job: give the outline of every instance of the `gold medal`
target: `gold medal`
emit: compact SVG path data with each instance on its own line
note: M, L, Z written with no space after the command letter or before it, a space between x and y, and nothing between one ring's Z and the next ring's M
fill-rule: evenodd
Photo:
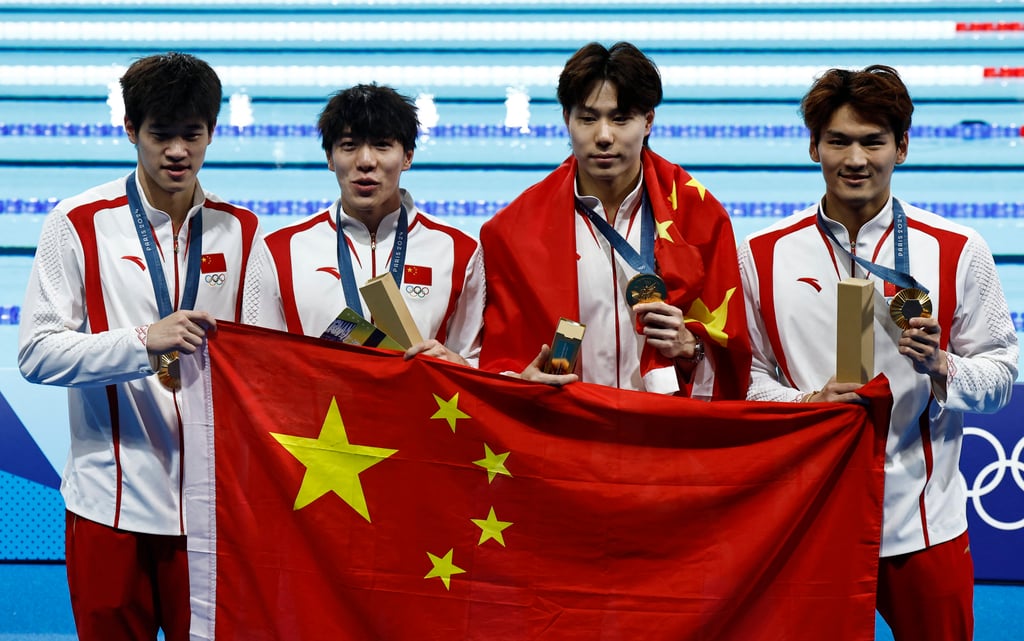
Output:
M159 356L159 366L157 372L158 379L166 388L175 391L181 389L181 383L179 353L176 350Z
M919 289L913 288L905 288L898 292L891 301L889 309L890 315L893 320L900 328L905 330L910 328L909 319L917 317L931 318L932 312L932 304L928 295Z
M626 289L626 293L628 301L631 306L642 303L656 302L665 300L667 296L667 289L663 280L655 274L643 273L635 276L628 282Z

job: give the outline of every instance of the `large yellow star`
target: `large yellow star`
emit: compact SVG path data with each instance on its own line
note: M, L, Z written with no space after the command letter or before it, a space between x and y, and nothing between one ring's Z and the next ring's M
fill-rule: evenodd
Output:
M704 200L706 192L706 188L696 179L691 177L691 179L684 185L696 188L702 201Z
M723 301L719 307L713 311L709 310L705 303L699 298L694 301L684 316L684 321L696 320L707 328L709 337L723 347L727 347L729 336L724 330L728 317L728 304L737 288L732 288L727 291Z
M453 433L456 431L456 421L459 419L467 419L472 417L461 411L458 407L459 394L455 393L453 397L447 401L435 394L433 396L439 408L431 417L431 419L446 419Z
M497 520L493 506L492 506L486 519L471 519L471 521L481 529L481 534L478 545L481 545L489 539L495 539L501 546L505 546L502 532L514 523L510 522Z
M335 398L331 399L330 407L324 420L320 434L317 439L276 433L270 433L281 445L307 468L294 503L294 510L299 510L331 490L368 521L371 521L359 477L360 473L394 454L397 450L350 444Z
M457 574L464 573L464 570L454 565L453 560L453 549L450 549L444 557L439 557L427 552L428 557L432 564L432 569L425 575L424 579L435 578L440 578L447 589L450 591L450 581L452 575Z
M509 455L509 451L502 454L495 454L486 443L484 444L485 454L485 458L480 460L474 461L475 464L486 469L488 473L489 484L495 477L498 473L512 477L511 473L505 468L505 461Z
M674 221L670 220L665 221L656 221L657 233L658 238L664 239L670 242L674 242L674 241L668 231L668 228L672 225Z

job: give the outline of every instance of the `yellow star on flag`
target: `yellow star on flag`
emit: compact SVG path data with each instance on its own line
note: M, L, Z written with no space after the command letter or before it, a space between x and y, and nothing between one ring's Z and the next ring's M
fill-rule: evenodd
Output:
M428 552L427 555L433 566L431 570L425 575L424 579L435 578L440 578L448 591L450 591L450 581L452 575L457 574L464 573L464 570L454 565L453 560L453 549L450 549L444 557L438 557Z
M489 539L495 539L501 546L505 546L502 532L514 523L510 522L497 520L493 506L492 506L486 519L471 519L471 521L481 529L481 534L478 545L481 545Z
M510 453L506 452L502 454L495 454L486 443L484 444L485 454L485 458L480 460L474 461L474 464L487 469L489 482L490 484L498 473L512 477L511 473L505 468L505 461Z
M730 288L727 292L721 305L713 311L709 310L705 303L699 298L694 301L684 316L684 322L694 320L699 322L707 328L709 337L723 347L727 347L729 336L724 330L728 317L728 304L737 288Z
M665 221L656 221L657 233L658 238L664 239L670 242L674 242L674 241L668 231L668 228L672 225L674 221L670 220Z
M677 210L678 206L677 197L677 185L674 179L672 185L672 191L668 197L671 207L673 211Z
M696 179L691 177L691 179L685 185L696 188L702 201L704 200L706 192L706 188Z
M307 468L294 503L293 510L300 510L331 490L370 523L371 519L359 477L360 473L394 454L397 450L350 444L335 397L331 403L317 439L276 433L270 433L281 445Z
M456 421L459 419L467 419L472 418L458 408L459 393L455 393L453 397L447 401L435 394L433 396L439 408L431 417L431 419L446 419L453 433L456 431Z

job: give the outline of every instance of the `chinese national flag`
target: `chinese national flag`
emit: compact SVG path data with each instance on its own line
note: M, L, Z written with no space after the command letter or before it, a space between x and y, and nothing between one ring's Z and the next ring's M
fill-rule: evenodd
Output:
M404 269L404 276L403 280L406 284L415 285L423 285L428 286L432 285L432 267L426 266L410 265L406 265Z
M225 272L227 269L225 255L222 253L216 253L212 254L203 254L201 258L200 267L201 273L214 273Z
M882 503L884 445L891 399L884 377L862 388L870 406L698 401L575 383L559 389L421 357L405 362L402 355L221 322L204 350L183 360L188 538L193 610L192 639L243 640L635 640L872 639Z

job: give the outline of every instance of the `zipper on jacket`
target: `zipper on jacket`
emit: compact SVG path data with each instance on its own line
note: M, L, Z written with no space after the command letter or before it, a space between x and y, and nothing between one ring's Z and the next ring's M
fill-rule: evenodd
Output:
M375 277L377 276L376 271L376 257L375 253L376 249L376 236L375 232L371 232L370 237L371 261L371 266L372 276Z

